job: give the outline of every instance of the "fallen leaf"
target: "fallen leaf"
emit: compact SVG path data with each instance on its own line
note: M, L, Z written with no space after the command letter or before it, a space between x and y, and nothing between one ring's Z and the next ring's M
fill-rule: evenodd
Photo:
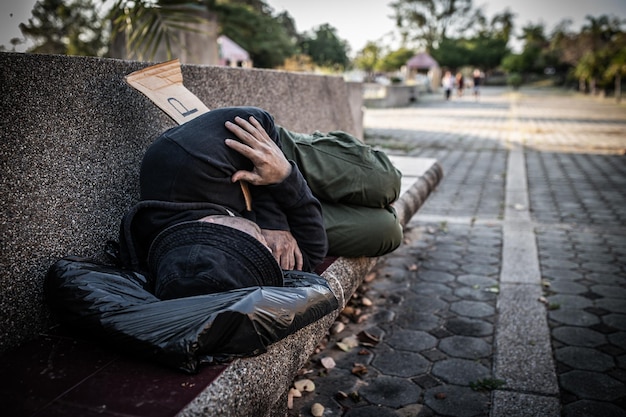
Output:
M358 363L355 363L351 371L351 373L355 375L360 376L364 375L368 373L368 370L366 366L362 364Z
M366 349L361 349L358 353L358 355L362 356L369 355L372 353Z
M339 333L345 329L345 324L339 321L335 321L337 322L334 322L330 329L330 334L334 335Z
M351 316L354 315L355 311L355 309L354 308L350 306L346 306L341 313L347 316Z
M358 339L356 335L350 335L352 336L343 337L345 338L341 339L341 343L343 343L349 347L349 348L353 348L359 345L359 343Z
M373 303L369 298L365 297L364 296L361 300L362 305L368 307L373 305Z
M336 365L336 364L333 358L331 357L323 357L320 362L325 369L333 369Z
M302 393L298 390L295 388L291 388L289 392L289 396L290 395L295 398L299 398L302 397Z
M362 345L370 347L374 347L380 342L380 338L364 330L357 335L357 336Z
M315 389L315 385L312 380L306 379L300 379L302 380L295 381L294 384L295 389L296 389L301 392L313 392Z
M342 391L338 391L335 396L336 399L339 400L343 400L348 398L348 394Z
M447 398L447 394L442 392L440 392L435 394L435 398L439 400L443 400Z
M341 342L337 342L336 345L338 348L345 352L348 352L351 348L346 344Z
M311 414L315 417L319 417L323 416L324 412L324 406L319 403L314 403L311 408Z

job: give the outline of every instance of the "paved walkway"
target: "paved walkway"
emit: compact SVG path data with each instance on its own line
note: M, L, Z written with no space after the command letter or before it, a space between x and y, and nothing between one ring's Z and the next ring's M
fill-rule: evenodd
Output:
M366 110L366 141L386 148L390 154L437 158L446 172L442 184L409 224L404 245L379 263L341 318L346 328L329 336L300 378L310 378L317 389L294 400L292 415L310 416L312 403L324 405L324 416L468 416L602 416L626 416L626 144L626 106L571 95L524 90L516 95L505 90L485 88L479 102L470 97L445 102L438 96L423 97L415 106L403 109Z

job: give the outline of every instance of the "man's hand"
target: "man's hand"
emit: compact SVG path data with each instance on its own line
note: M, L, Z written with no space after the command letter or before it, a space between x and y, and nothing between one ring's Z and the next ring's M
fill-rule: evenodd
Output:
M226 145L246 157L253 163L254 167L252 171L247 171L241 170L234 173L231 178L233 182L240 180L246 181L254 185L267 185L281 183L291 172L291 166L278 146L269 136L258 121L252 115L248 121L236 116L235 123L227 121L224 125L241 140L227 139L225 141Z
M282 269L289 270L302 270L303 266L303 258L299 247L294 237L289 231L275 230L261 229L261 232L265 238L267 244L272 251L272 253Z

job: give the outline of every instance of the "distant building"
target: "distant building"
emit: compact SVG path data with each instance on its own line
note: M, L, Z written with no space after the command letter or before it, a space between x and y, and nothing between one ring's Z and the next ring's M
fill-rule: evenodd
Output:
M248 52L239 45L225 35L220 35L217 39L218 49L219 65L235 67L240 67L251 68L253 65Z
M436 60L426 52L421 52L409 59L406 64L406 72L407 70L406 80L414 80L418 83L422 83L421 79L426 79L429 84L429 91L437 91L440 85L441 79L441 70Z

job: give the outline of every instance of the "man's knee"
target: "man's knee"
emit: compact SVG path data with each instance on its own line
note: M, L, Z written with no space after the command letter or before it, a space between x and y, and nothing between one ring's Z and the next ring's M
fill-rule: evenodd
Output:
M402 227L399 223L395 212L392 208L384 209L377 209L362 207L323 203L323 211L329 243L329 255L334 256L354 257L367 256L381 256L394 250L401 244L403 237Z

